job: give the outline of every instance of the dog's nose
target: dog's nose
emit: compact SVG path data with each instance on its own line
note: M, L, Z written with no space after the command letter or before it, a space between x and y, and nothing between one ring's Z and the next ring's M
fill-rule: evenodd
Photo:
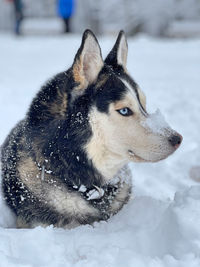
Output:
M170 136L168 140L173 147L178 148L179 147L181 143L183 138L182 137L180 134L176 133L175 135Z

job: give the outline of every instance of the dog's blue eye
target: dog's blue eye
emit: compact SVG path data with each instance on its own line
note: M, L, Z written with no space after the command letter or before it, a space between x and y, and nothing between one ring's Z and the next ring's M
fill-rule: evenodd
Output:
M134 113L128 108L127 107L117 110L122 116L130 116Z

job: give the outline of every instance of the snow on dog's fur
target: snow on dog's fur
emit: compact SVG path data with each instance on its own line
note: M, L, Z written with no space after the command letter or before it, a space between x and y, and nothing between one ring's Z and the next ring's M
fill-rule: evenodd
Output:
M2 150L2 159L3 191L7 203L17 216L18 227L33 227L37 225L53 225L59 227L71 228L81 224L91 224L96 221L105 220L119 211L129 198L131 190L131 185L124 177L131 176L127 167L128 162L155 162L165 158L174 152L181 143L181 136L169 127L158 112L151 115L147 113L145 96L137 84L129 75L126 66L128 46L124 33L121 31L113 48L105 60L102 59L100 46L92 31L86 30L83 36L82 43L75 57L72 67L57 75L44 85L33 100L26 116L11 132L4 143Z

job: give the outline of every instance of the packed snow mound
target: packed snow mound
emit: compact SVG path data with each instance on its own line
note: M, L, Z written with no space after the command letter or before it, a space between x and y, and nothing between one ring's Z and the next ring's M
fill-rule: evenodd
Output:
M1 214L0 219L0 227L4 227L8 228L17 226L16 225L16 222L14 214L12 213L10 209L9 210L5 202L4 201L2 196L2 192L0 190L0 210ZM0 179L1 181L1 176ZM1 187L1 182L0 185Z
M109 266L122 267L125 262L127 267L132 266L142 267L150 266L155 267L164 266L168 267L181 266L199 266L200 262L199 254L200 250L200 186L194 186L184 191L176 193L174 200L170 202L158 201L150 197L137 197L131 200L122 211L107 222L96 223L94 227L86 225L70 230L56 229L51 226L46 228L38 227L31 230L22 230L6 229L0 228L0 267L13 266L17 267L34 266L42 267L47 266L51 267L60 266L79 266L83 267L94 266ZM190 265L192 259L193 265Z

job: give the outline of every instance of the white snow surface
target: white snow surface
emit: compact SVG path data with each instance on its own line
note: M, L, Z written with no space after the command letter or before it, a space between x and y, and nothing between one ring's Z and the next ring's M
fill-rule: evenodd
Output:
M200 106L199 102L200 96L199 86L200 82L200 40L167 40L153 39L142 36L133 39L129 39L128 69L147 96L148 108L151 111L159 108L165 116L170 126L183 135L183 142L179 150L167 159L158 163L150 164L130 164L133 177L133 191L131 200L121 211L107 222L97 223L93 226L86 225L71 230L55 229L51 226L46 228L38 227L34 229L15 229L15 219L3 201L0 193L0 267L85 267L125 267L200 267L200 185L189 177L190 167L199 166L200 154ZM45 80L58 72L68 68L72 63L73 58L81 40L81 36L31 37L17 38L5 35L0 35L0 145L17 121L23 118L31 100ZM114 38L101 38L100 43L105 57L114 42Z

